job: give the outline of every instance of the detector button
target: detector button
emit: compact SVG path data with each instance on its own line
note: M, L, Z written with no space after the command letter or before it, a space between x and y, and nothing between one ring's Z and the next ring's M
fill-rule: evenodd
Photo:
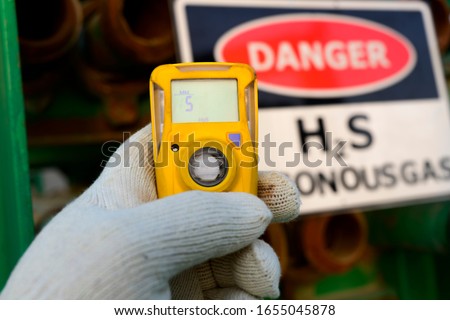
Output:
M232 142L232 143L238 147L242 146L241 145L241 134L239 133L228 133L228 140Z

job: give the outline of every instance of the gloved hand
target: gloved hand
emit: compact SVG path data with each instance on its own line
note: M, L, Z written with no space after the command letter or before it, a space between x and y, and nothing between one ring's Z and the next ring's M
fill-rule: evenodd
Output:
M36 238L19 262L9 279L1 295L5 299L201 299L205 298L222 299L239 299L259 297L275 297L279 294L278 287L280 269L277 257L269 245L258 239L270 223L288 221L298 216L300 203L299 194L293 183L282 175L275 173L259 173L259 197L242 193L215 193L192 191L157 200L151 145L151 129L147 126L135 134L116 151L95 183L78 198L59 213Z

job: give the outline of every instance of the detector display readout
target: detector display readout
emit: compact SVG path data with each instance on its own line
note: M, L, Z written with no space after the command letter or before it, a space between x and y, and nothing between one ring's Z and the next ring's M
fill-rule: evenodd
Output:
M237 89L237 81L234 79L204 79L188 80L174 80L171 82L172 100L172 123L179 123L214 122L232 122L239 121Z
M153 156L158 196L160 198L191 190L197 190L213 192L246 192L257 195L258 168L258 108L257 81L254 70L248 65L237 63L204 62L206 63L186 63L162 65L153 70L149 83L152 126Z

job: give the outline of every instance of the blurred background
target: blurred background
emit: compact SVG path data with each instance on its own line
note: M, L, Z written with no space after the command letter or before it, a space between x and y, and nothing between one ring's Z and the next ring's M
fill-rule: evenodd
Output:
M177 62L170 10L170 2L150 0L50 0L43 1L21 0L0 0L0 21L5 21L0 30L0 143L0 161L3 171L0 175L0 289L4 283L17 260L34 237L50 219L94 181L101 171L101 165L125 138L149 122L148 79L153 68L160 64ZM281 298L292 299L450 299L450 242L449 202L437 202L386 210L365 212L358 210L336 214L324 213L304 217L288 225L271 224L264 237L277 251L282 267ZM450 42L449 8L446 0L428 0L433 17L446 78L450 80L450 56L447 49Z

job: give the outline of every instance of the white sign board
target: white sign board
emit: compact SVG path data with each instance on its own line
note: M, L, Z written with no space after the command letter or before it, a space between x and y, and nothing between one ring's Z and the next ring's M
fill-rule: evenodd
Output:
M447 92L430 13L426 5L419 2L353 2L259 1L231 1L174 0L173 5L180 57L183 62L215 60L250 63L257 73L260 91L260 170L276 170L284 172L294 179L302 193L303 213L319 213L359 208L388 207L450 196L450 128Z

